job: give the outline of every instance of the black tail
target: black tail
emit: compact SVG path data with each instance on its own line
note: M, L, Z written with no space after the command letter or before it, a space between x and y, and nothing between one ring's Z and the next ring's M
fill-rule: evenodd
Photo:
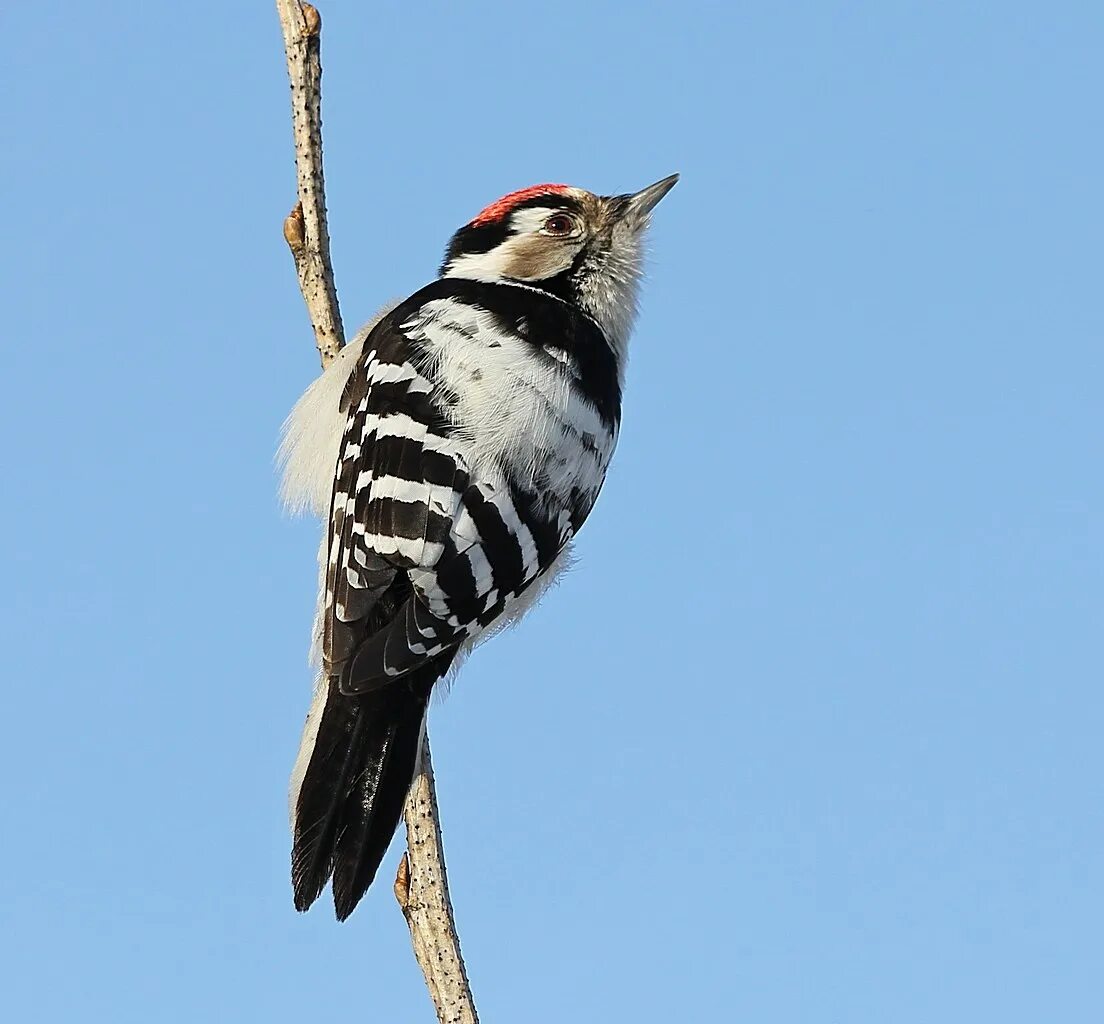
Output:
M440 671L415 674L373 693L352 697L339 693L336 678L331 678L316 728L312 733L314 708L306 730L299 759L307 761L294 801L292 871L295 907L303 912L315 901L332 874L336 918L346 920L370 886L400 820L403 805L413 777L430 690Z

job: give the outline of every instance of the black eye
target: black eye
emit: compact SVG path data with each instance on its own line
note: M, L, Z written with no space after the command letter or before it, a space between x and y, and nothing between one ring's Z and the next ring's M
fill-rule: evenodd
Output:
M544 224L543 231L548 234L556 236L562 236L571 234L575 226L573 220L568 216L564 214L555 214L548 218Z

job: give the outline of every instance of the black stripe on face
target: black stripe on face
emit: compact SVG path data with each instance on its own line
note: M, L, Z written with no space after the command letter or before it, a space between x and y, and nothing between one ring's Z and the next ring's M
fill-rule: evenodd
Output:
M461 255L487 253L505 241L509 234L507 218L501 220L476 226L469 224L461 228L452 236L439 272L444 274L450 263Z
M576 303L576 282L581 268L588 256L588 249L584 246L575 257L572 263L568 268L553 276L534 282L534 286L569 303Z

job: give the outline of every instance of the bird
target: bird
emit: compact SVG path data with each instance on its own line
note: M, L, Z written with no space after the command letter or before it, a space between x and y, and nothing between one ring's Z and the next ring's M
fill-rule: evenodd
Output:
M572 542L598 498L618 436L629 339L636 316L646 234L655 207L679 179L672 174L633 194L601 195L563 184L540 184L514 191L491 203L453 234L435 280L370 320L305 392L285 422L280 450L284 502L294 510L311 510L324 521L313 648L318 674L290 784L293 905L308 910L330 881L337 920L347 919L372 883L399 822L417 762L431 693L480 641L521 619L570 561Z

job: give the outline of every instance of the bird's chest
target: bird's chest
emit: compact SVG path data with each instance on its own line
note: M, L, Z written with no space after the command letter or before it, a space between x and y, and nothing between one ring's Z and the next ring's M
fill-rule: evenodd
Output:
M526 337L524 320L515 331L507 331L480 309L453 303L419 328L429 373L442 409L475 479L505 476L511 484L543 493L570 493L572 489L598 490L615 443L614 433L586 392L576 360L553 340Z

